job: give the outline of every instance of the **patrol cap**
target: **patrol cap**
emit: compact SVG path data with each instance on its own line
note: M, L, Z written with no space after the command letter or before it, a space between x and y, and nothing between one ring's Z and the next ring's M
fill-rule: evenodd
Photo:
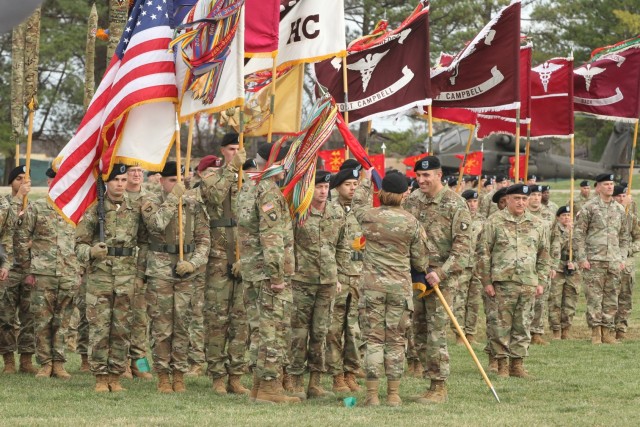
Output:
M425 156L417 161L414 166L414 172L421 171L435 170L441 168L441 164L439 159L435 156Z
M503 175L496 175L495 179L495 183L501 183L507 181L507 177Z
M621 185L615 185L614 188L613 192L613 196L616 196L627 193L626 192L626 187Z
M257 163L256 165L255 159L247 159L244 163L242 167L243 172L244 171L250 169L256 169L257 167Z
M583 180L580 184L580 187L589 187L589 182L587 180Z
M362 170L362 165L355 159L346 159L342 164L339 169L341 170L348 169L354 169L358 171Z
M269 159L271 152L275 147L275 144L265 142L259 146L257 154L265 161ZM274 161L280 161L284 159L288 152L289 146L281 146L277 156Z
M347 169L349 168L340 170L337 174L332 176L330 184L331 189L335 188L339 186L343 183L348 180L358 180L359 176L359 171L355 169Z
M116 176L125 174L126 173L128 168L126 165L122 164L114 164L110 173L106 181L107 182L113 180Z
M492 197L492 202L497 204L501 198L505 197L507 194L507 187L504 187L495 192L493 196Z
M611 173L604 173L596 176L594 184L594 187L598 183L610 181L614 181L615 176Z
M54 179L56 177L56 173L51 167L46 170L45 175L49 178Z
M331 173L327 171L323 170L318 170L317 172L316 170L315 181L315 185L326 183L329 183L331 179Z
M222 159L221 159L214 155L207 155L201 159L197 167L198 172L201 172L210 167L215 167L215 168L223 166L222 165Z
M177 176L177 163L174 161L167 161L163 169L160 173L162 177L173 177ZM184 173L184 166L182 166L181 169L181 174Z
M478 199L478 194L476 190L468 189L470 190L466 190L460 195L466 200Z
M11 184L19 175L27 173L26 172L26 167L25 165L21 165L16 167L10 172L8 179L8 183Z
M234 132L230 132L226 134L225 134L220 144L221 147L229 145L239 145L239 134Z
M404 176L400 174L396 173L392 173L385 176L382 181L382 190L391 193L400 194L405 193L408 189L408 185L406 180Z
M508 187L507 188L506 195L523 195L528 196L530 195L530 191L529 186L522 184L515 184Z
M530 185L529 188L530 195L532 193L538 192L542 192L542 190L543 186L539 185Z
M557 210L556 215L556 217L566 213L567 214L571 212L570 207L568 206L562 206Z

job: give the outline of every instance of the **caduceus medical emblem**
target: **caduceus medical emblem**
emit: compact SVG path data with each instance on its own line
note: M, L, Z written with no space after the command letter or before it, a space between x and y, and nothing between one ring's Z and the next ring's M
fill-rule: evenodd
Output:
M592 78L597 75L605 71L607 69L596 67L590 67L592 66L587 64L585 68L579 68L574 71L575 73L584 77L586 85L586 90L589 91Z
M552 73L562 68L564 66L553 63L546 62L539 65L532 69L534 71L539 74L539 77L544 89L545 93L549 92L548 91L548 85L550 81Z
M347 66L348 69L360 72L362 81L363 88L363 92L366 92L369 83L374 70L377 65L381 60L389 51L389 50L379 53L368 54L356 62Z

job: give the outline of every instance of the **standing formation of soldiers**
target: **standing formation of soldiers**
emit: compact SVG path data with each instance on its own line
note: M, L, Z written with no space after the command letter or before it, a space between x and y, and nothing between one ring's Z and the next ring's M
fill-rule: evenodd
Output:
M320 170L315 172L314 190L306 217L293 220L279 184L287 172L283 164L288 148L262 143L255 159L247 159L236 134L226 134L221 145L221 157L206 156L185 184L175 162L167 162L162 171L147 174L148 182L143 184L143 169L137 166L113 165L98 203L88 208L75 230L44 199L27 203L30 186L22 166L10 172L11 195L0 199L0 284L0 345L5 373L16 373L15 352L20 353L19 371L43 377L71 378L65 367L65 340L74 311L78 310L78 352L82 357L81 370L90 370L96 379L95 392L123 392L121 378L153 379L147 360L149 346L159 393L186 392L185 375L206 373L216 394L247 394L253 402L292 403L361 389L357 378L366 378L366 406L379 406L380 378L387 377L387 405L401 406L400 385L407 357L410 372L430 380L429 388L414 401L424 404L439 404L449 399L446 383L450 373L447 334L451 322L442 303L431 291L436 285L454 312L467 341L476 342L478 312L482 303L486 318L488 368L500 376L529 377L523 365L530 344L545 344L543 324L547 321L555 339L568 339L583 279L593 344L618 342L627 332L634 276L633 255L640 250L640 227L634 205L625 187L615 185L613 174L601 174L595 180L595 197L584 180L572 213L568 206L557 207L549 199L550 186L512 183L504 176L465 180L462 194L444 181L439 159L431 155L416 161L414 183L396 171L389 171L376 191L370 173L353 160L346 160L336 175ZM325 373L333 380L331 392L320 385ZM250 390L241 383L244 373L254 375ZM381 206L372 206L375 192ZM53 179L56 172L49 168L47 178ZM31 364L35 353L39 371ZM248 175L239 186L241 172ZM305 389L304 373L310 375Z

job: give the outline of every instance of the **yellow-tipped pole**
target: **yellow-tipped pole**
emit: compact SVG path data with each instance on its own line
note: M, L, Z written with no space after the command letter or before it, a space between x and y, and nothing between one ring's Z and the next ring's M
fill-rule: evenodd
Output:
M26 153L25 178L26 180L30 180L30 166L32 145L33 125L34 120L35 104L35 100L33 99L28 103L29 115L27 142ZM28 195L25 195L23 199L23 204L22 208L23 212L26 208L28 203Z
M520 108L516 108L516 126L515 145L516 143L515 152L515 160L514 169L515 183L518 183L520 178L519 158L520 156Z
M243 107L241 107L239 117L240 117L239 132L239 149L242 150L244 149L244 118ZM239 168L238 173L238 190L242 189L243 181L243 172L242 168ZM240 244L239 239L236 238L236 261L239 261L240 257Z
M570 141L570 173L571 177L570 182L570 206L571 217L575 219L574 210L574 186L575 182L574 171L574 163L575 159L574 144L575 140L572 134ZM569 262L573 262L573 247L572 243L573 233L573 223L569 233Z
M461 165L459 173L458 184L457 182L456 192L460 193L459 192L462 182L464 170L466 162L471 146L475 129L475 125L474 127L470 129L469 135L467 143L465 150L465 152Z
M195 125L195 118L191 117L189 120L188 134L187 145L186 155L185 170L184 176L185 182L189 174L192 148L193 138L193 133Z
M175 140L176 158L177 178L177 182L181 183L182 179L181 168L181 155L180 132L180 125L177 114L176 116ZM178 209L179 251L179 261L184 261L184 245L183 224L183 220L182 197L180 197L178 203Z
M345 55L342 59L343 82L344 102L345 108L343 116L344 116L345 123L348 127L349 123L349 114L348 107L349 103L348 92L347 64L347 58ZM345 145L345 158L349 158L349 149Z
M432 104L428 105L428 151L429 155L433 155L433 129Z
M639 120L636 120L634 131L633 143L630 165L628 180L628 186L627 195L631 197L632 184L633 178L633 174L635 162L635 157L638 135ZM626 212L628 215L629 208L632 203L628 203L626 208Z
M526 139L525 158L525 162L524 179L525 183L528 179L528 168L530 153L530 139L531 123L530 121L527 125L527 135Z

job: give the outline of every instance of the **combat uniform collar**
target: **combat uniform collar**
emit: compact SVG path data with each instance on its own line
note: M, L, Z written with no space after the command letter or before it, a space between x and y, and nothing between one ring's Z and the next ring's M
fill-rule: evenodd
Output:
M319 210L310 205L309 208L309 214L312 215L317 216L324 217L327 212L328 212L329 208L329 201L325 202L325 209L322 211Z
M502 212L505 219L511 222L520 223L527 221L531 221L533 217L531 213L527 210L526 209L523 215L517 217L509 212L508 208L504 207L506 208L501 211Z
M123 193L122 205L121 209L123 207L127 209L132 209L130 201L127 192ZM107 192L107 194L105 194L105 203L107 200L110 204L114 205L117 205L117 202L113 200L109 197Z
M431 203L440 204L441 201L446 193L446 192L450 191L446 186L442 186L444 187L433 197L428 196L426 193L421 192L421 196L426 203Z

